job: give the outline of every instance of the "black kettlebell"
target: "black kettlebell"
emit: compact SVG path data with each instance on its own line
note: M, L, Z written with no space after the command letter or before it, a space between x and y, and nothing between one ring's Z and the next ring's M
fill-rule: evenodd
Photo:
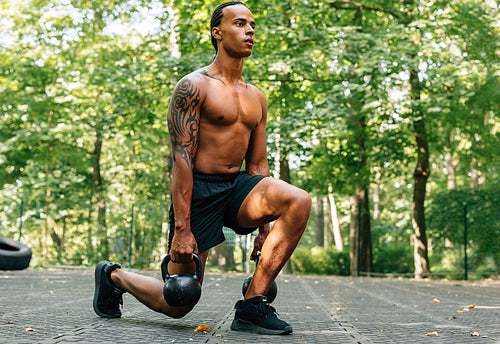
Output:
M275 281L273 281L269 289L266 294L267 301L268 303L272 303L275 299L277 295L277 285ZM242 292L243 296L245 296L251 281L253 277L253 273L245 279L242 286ZM256 258L256 268L260 259L260 253L259 253Z
M164 282L163 295L166 301L169 305L174 307L187 306L194 306L199 300L201 296L201 286L200 281L202 274L202 264L201 260L197 254L193 254L193 257L196 264L196 275L186 274L180 274L170 275L168 271L168 264L171 259L171 255L169 254L162 259L161 268L161 272Z

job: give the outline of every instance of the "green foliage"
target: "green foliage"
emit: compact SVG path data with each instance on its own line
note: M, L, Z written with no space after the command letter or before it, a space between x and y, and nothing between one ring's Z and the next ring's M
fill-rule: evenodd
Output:
M410 273L414 272L413 253L413 247L410 245L392 244L386 245L378 245L374 246L373 259L373 271L380 273Z
M414 252L412 243L410 239L412 231L409 218L403 216L399 218L399 225L387 224L385 218L389 212L393 212L392 217L397 219L397 215L401 216L397 207L385 210L384 219L373 221L373 229L372 233L373 247L373 271L380 273L410 273L414 272Z
M431 235L435 240L435 246L443 249L448 241L450 245L463 247L465 226L467 226L467 243L469 252L473 258L470 263L472 267L478 268L489 257L493 258L496 266L500 266L500 222L500 196L500 189L498 185L486 185L481 189L464 189L444 191L432 195L427 215Z
M291 258L292 265L294 273L301 274L335 275L339 275L346 276L350 274L350 265L349 252L345 251L339 252L332 248L315 247L309 248L305 247L301 247L296 249Z

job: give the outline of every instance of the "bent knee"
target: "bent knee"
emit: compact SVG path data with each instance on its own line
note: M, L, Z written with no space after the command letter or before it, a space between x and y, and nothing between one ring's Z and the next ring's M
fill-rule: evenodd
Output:
M192 309L187 310L179 309L175 309L171 311L170 312L170 313L166 314L175 319L179 319L182 318L188 314L191 310Z
M172 318L177 319L183 318L185 316L195 307L172 307L168 306L161 310L161 314L162 313Z
M301 189L298 189L294 198L294 202L296 209L302 212L308 216L310 215L312 204L312 199L310 195L305 191Z

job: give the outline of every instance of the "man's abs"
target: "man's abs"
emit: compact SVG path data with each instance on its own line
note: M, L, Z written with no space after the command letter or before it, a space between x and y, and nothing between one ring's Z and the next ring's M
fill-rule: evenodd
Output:
M244 130L239 130L235 128L228 128L224 131L215 130L208 128L204 128L200 125L200 137L198 149L194 161L194 169L199 172L209 174L218 174L233 173L239 171L243 163L247 151L251 133L248 129Z

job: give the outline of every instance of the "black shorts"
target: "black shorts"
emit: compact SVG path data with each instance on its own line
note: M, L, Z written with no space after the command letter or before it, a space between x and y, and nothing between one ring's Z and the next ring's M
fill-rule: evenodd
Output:
M193 188L191 204L191 230L194 235L197 242L199 253L203 252L223 242L225 238L222 230L223 226L231 228L238 234L249 234L257 228L246 228L238 226L236 218L241 205L248 194L265 176L260 175L256 176L250 175L245 172L241 172L230 174L204 174L197 172L193 172ZM170 225L169 238L169 250L174 235L175 225L175 217L172 204L171 206L169 220Z

